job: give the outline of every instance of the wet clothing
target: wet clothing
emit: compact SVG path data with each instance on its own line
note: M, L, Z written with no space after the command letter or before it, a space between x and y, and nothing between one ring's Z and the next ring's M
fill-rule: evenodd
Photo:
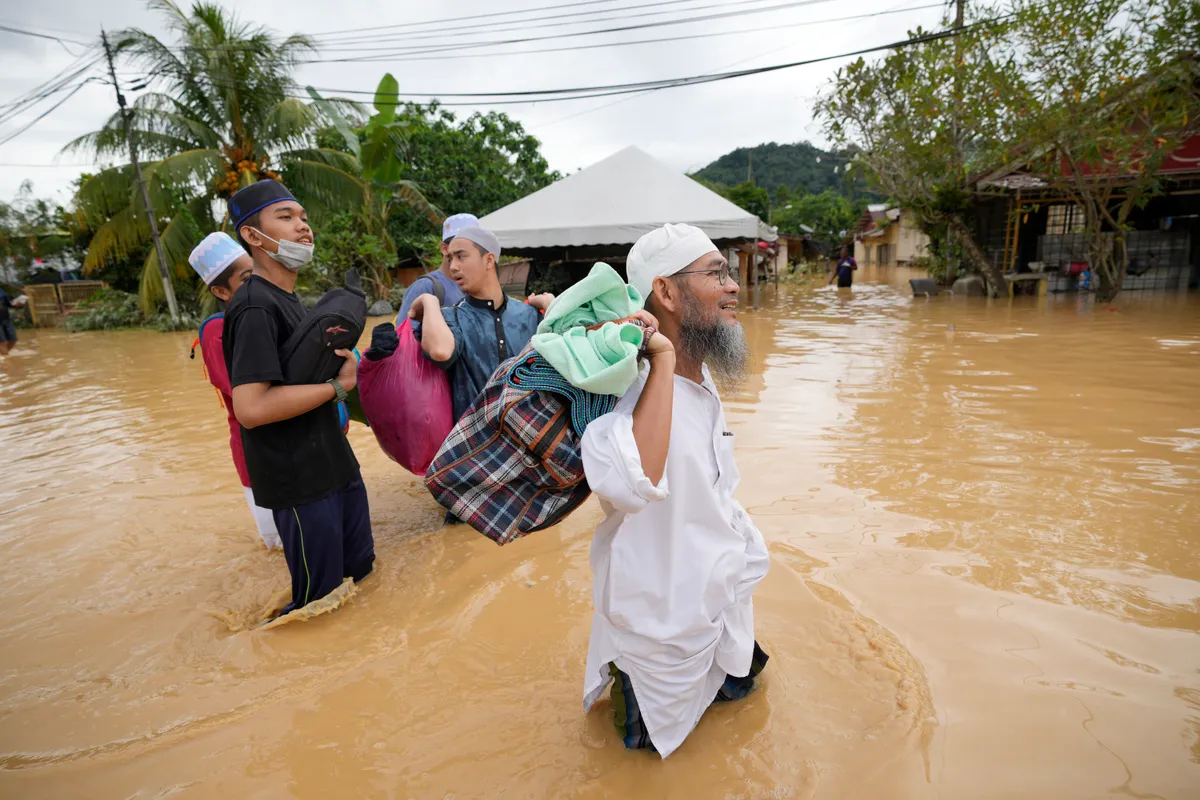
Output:
M347 576L359 581L372 571L375 556L371 529L367 494L361 478L355 476L349 484L318 500L273 511L275 523L282 539L284 552L292 580L292 603L285 611L294 610L329 594L340 586Z
M230 447L233 461L241 483L245 487L251 487L248 471L246 467L240 425L234 412L230 382L224 354L224 317L215 317L202 326L200 341L202 357L209 381L217 391L227 414L227 420L230 432Z
M610 413L590 423L582 439L582 455L588 484L600 499L605 518L595 531L591 551L594 610L584 687L584 707L590 709L611 681L610 662L629 677L649 736L664 759L684 741L729 676L749 676L755 653L752 592L768 570L769 558L763 537L733 495L740 478L733 456L734 437L727 429L718 393L706 368L702 385L675 375L670 444L663 479L655 486L644 473L633 429L633 413L650 371L644 366L638 379Z
M270 549L277 548L282 548L282 541L274 520L274 512L257 505L254 501L253 493L251 487L244 487L245 498L259 535L265 546Z
M610 691L611 704L613 709L615 726L627 749L647 749L658 752L652 741L641 712L631 678L610 661L608 667L609 673L613 681ZM735 701L743 698L753 690L756 678L765 667L769 657L755 641L749 674L740 678L728 674L711 703Z
M397 317L397 322L407 318L412 305L419 296L427 294L434 294L433 282L437 281L442 286L444 293L443 306L453 306L464 299L465 295L456 282L447 276L440 269L414 281L406 290ZM414 331L419 323L413 323Z
M344 488L359 476L358 463L341 427L336 404L331 401L296 417L241 431L247 471L257 504L269 509L284 509L312 503ZM283 376L279 353L282 346L308 313L299 298L255 274L246 280L231 300L226 311L224 331L224 353L232 387L253 383L282 384Z
M2 290L0 290L0 342L10 342L15 343L17 340L17 334L11 319L10 307L12 302L8 295Z
M255 504L245 463L240 424L235 416L229 379L224 357L224 345L223 340L224 320L223 316L216 316L205 323L201 330L200 345L203 363L209 381L217 391L226 413L230 434L229 441L233 462L244 491L247 503L261 539L268 548L282 547L271 511Z
M836 267L837 275L837 283L839 288L848 288L852 286L853 277L853 273L857 268L856 260L851 257L840 259Z
M434 362L447 371L451 388L453 417L457 422L481 392L500 363L517 354L527 345L537 328L541 315L536 309L518 300L506 297L498 308L489 300L480 300L469 296L456 305L442 307L443 316L455 340L454 352L446 362Z

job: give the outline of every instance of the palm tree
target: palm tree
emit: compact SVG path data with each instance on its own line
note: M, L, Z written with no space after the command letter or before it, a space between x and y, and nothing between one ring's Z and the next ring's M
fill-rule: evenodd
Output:
M150 7L163 13L179 42L176 50L142 30L132 29L117 33L115 50L143 69L156 90L141 95L133 105L131 125L140 154L146 161L143 171L162 231L163 246L173 274L187 279L187 255L201 237L219 226L219 201L261 178L281 178L305 204L317 209L361 205L366 199L357 159L351 154L316 146L315 132L327 122L316 107L290 96L292 73L299 59L315 50L311 40L296 34L280 41L261 28L241 23L214 4L197 1L187 14L171 0L150 0ZM125 258L149 242L149 227L130 165L112 166L83 182L76 203L81 223L95 232L84 261L84 273L94 272L113 260ZM121 115L115 113L100 130L76 139L66 149L87 152L100 160L128 156ZM156 255L152 248L144 263L139 295L144 312L151 311L163 294ZM356 103L333 100L345 113L362 118Z

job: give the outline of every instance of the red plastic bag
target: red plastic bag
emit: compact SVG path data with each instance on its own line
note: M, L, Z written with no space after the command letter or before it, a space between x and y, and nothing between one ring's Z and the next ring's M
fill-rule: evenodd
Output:
M357 383L361 405L377 440L385 454L412 473L423 476L453 426L451 393L446 373L425 356L407 321L402 321L397 332L399 343L392 355L376 360L363 357L358 366Z

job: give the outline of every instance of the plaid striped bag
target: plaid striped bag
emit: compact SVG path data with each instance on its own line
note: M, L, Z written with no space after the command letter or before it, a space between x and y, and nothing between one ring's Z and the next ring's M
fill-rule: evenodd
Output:
M559 523L589 496L580 449L581 438L572 425L571 402L556 392L523 389L509 378L513 368L538 356L528 345L518 356L501 364L471 407L456 424L426 472L425 484L436 500L458 518L500 545Z

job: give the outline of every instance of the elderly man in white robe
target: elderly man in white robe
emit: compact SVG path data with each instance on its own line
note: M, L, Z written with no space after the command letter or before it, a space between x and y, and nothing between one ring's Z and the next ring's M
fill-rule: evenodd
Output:
M585 708L589 710L610 684L615 723L627 749L654 749L663 759L680 746L711 703L743 698L768 659L755 641L751 595L768 570L769 558L762 535L733 495L740 478L733 458L734 436L727 428L714 378L733 385L747 374L748 349L737 315L739 289L724 258L704 233L693 226L668 224L640 238L627 259L628 282L647 298L644 322L651 327L640 377L611 412L589 424L581 444L587 480L600 499L605 518L595 531L590 555L594 574L594 611L585 682Z

